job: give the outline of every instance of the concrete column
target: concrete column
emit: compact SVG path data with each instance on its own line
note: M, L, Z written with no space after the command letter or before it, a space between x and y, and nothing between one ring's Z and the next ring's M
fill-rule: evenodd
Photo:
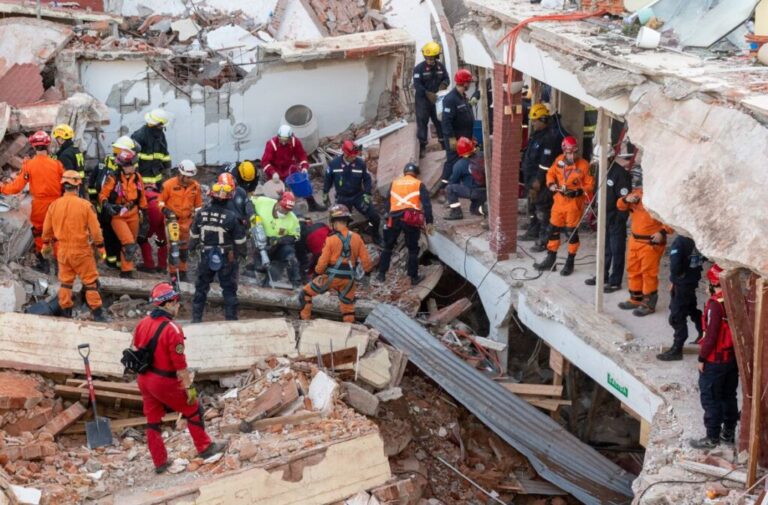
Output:
M512 81L522 81L522 76L520 72L498 63L494 66L493 92L494 102L494 129L489 192L489 207L490 247L498 260L506 260L510 253L516 250L518 210L518 192L522 122L522 94L518 92L510 97L505 91L507 79L506 74L507 70L513 72Z

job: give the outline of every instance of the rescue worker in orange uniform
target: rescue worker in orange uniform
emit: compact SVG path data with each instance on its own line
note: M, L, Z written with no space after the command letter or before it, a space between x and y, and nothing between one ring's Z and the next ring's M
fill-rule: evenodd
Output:
M563 153L556 158L547 173L546 180L547 187L554 195L554 201L551 212L550 221L551 228L549 240L547 244L547 257L541 262L533 266L539 270L549 270L554 266L561 241L561 232L568 238L568 256L565 264L559 274L567 276L573 272L575 256L580 244L578 230L587 203L594 188L594 180L589 171L589 162L577 156L578 144L574 137L570 136L564 138L561 145Z
M76 170L66 170L61 180L65 191L64 195L49 206L44 223L42 237L43 245L42 254L47 257L53 257L54 239L57 245L58 277L61 284L58 294L59 305L65 317L71 317L73 304L72 289L76 277L80 277L85 293L86 302L91 310L94 321L106 321L102 307L102 300L98 290L98 273L93 248L96 247L100 259L104 260L106 256L101 229L94 208L87 199L79 197L82 177Z
M49 205L62 195L62 188L61 181L64 169L60 161L52 159L48 154L48 147L51 142L50 136L42 131L37 131L28 138L29 142L35 151L35 156L31 159L25 160L20 171L12 182L0 185L0 193L7 195L19 194L29 183L29 192L32 198L30 219L38 262L36 267L41 271L48 273L50 268L49 263L41 254L43 243L42 238L43 226Z
M154 307L151 313L139 322L134 332L133 349L150 348L152 339L156 342L150 368L137 376L137 382L143 401L143 412L147 419L147 428L146 433L147 443L157 474L165 472L170 465L161 430L161 420L168 410L178 412L187 420L187 427L199 457L204 459L225 451L225 444L212 442L205 430L202 408L198 400L192 377L187 365L185 354L184 334L181 328L173 319L178 313L181 306L179 294L169 282L161 282L154 287L151 293L150 302Z
M336 204L331 207L329 214L331 225L333 232L327 237L315 270L318 275L304 287L299 300L301 306L300 317L304 320L309 320L311 316L313 297L332 289L338 293L340 311L344 322L355 322L355 308L354 304L356 289L357 277L356 272L359 261L365 273L369 273L373 267L365 244L360 235L348 229L348 224L352 217L349 208L342 204Z
M707 273L709 284L710 297L706 303L703 317L704 335L699 342L699 384L701 405L704 411L704 422L706 430L706 437L690 441L691 446L698 449L713 449L721 442L735 444L735 432L739 417L737 398L739 376L732 333L726 313L720 279L723 270L715 263Z
M134 277L134 260L139 250L137 242L140 220L146 219L147 202L143 184L137 172L136 155L133 151L124 150L115 158L119 169L108 176L99 194L99 202L106 213L111 216L111 226L120 241L122 246L120 264L121 272L119 277L130 278Z
M177 167L179 174L163 183L163 188L159 204L167 219L177 219L179 226L179 255L178 276L180 281L188 282L187 269L187 264L189 253L189 241L190 229L196 211L202 207L202 191L199 183L193 179L197 173L197 168L191 160L182 160ZM176 272L176 267L171 263L168 268L172 276Z
M631 169L632 183L632 191L617 201L617 208L621 211L629 211L631 218L629 245L626 264L630 299L618 304L623 310L633 310L633 315L640 317L654 313L658 299L658 279L660 262L665 250L667 236L674 230L653 218L644 207L642 201L642 168L637 164Z

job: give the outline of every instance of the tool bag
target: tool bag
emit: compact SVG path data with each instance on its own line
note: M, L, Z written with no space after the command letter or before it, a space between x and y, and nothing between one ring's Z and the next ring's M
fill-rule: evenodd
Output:
M425 220L423 212L415 209L406 209L403 213L401 219L404 224L417 228L422 228L425 224Z
M127 348L123 350L123 356L120 363L123 364L126 372L130 371L139 374L143 374L147 372L152 365L155 351L159 337L165 327L168 325L169 321L165 320L160 324L155 333L145 347L141 347L137 349Z

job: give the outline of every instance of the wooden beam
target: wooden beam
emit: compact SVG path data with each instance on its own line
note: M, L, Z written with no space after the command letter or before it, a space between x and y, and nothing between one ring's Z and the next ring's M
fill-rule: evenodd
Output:
M746 484L747 480L747 476L745 472L696 462L685 460L680 460L677 465L684 469L693 472L699 473L705 475L733 481L742 484Z
M519 395L529 395L548 396L561 397L563 392L563 385L532 384L518 383L500 383L504 388L513 393Z
M110 427L113 432L117 433L121 430L126 428L144 426L147 422L147 418L142 416L143 417L134 417L123 419L110 420ZM85 423L77 423L64 431L63 434L82 434L86 432L85 427ZM165 414L161 420L162 423L168 423L175 422L180 415L176 413Z
M324 367L328 369L335 369L335 367L342 365L357 362L358 356L357 347L351 347L328 353L322 354L320 358ZM314 363L317 363L317 357L305 357L298 360L301 361L306 361Z
M447 324L458 318L472 308L472 302L467 298L462 298L457 300L449 305L438 310L436 314L428 316L427 325L432 325L439 326Z
M606 236L607 217L606 216L607 201L608 153L610 146L610 139L609 118L603 108L599 108L596 129L596 139L600 145L599 172L599 182L596 189L598 198L597 214L598 218L597 227L597 241L596 260L595 309L598 313L603 311L603 300L604 296L603 289L605 278L604 274L605 262Z
M128 383L114 382L98 380L93 380L92 382L95 390L100 391L117 392L119 393L141 395L138 386L135 382ZM68 386L83 389L87 392L87 381L84 379L67 379L65 386Z
M553 412L558 410L562 406L572 406L572 401L568 400L536 397L522 396L520 397L526 401L533 406L546 410Z
M254 431L264 430L266 428L277 425L294 425L312 423L322 419L319 413L313 412L303 412L297 414L268 418L255 421L250 425ZM240 433L241 422L221 425L220 431L223 433L233 434Z
M758 461L760 457L762 430L762 405L763 401L761 392L763 391L763 354L765 338L765 333L768 329L768 297L766 293L768 286L764 278L757 279L754 343L753 374L750 425L749 458L746 486L750 489L756 482Z
M110 391L95 390L95 393L97 398L97 402L103 406L114 406L114 408L129 407L141 407L143 403L142 395L121 393ZM88 398L88 389L70 386L58 385L54 387L54 392L58 395L64 398L75 399Z

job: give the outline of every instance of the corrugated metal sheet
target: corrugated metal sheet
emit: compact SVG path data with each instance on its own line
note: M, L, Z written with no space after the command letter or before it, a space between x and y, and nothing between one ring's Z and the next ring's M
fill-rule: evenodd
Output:
M586 504L603 505L629 504L632 496L631 483L634 477L579 440L546 415L484 376L454 355L419 324L397 308L390 305L379 304L365 322L379 331L391 344L408 353L410 360L508 443L528 458L540 475Z

